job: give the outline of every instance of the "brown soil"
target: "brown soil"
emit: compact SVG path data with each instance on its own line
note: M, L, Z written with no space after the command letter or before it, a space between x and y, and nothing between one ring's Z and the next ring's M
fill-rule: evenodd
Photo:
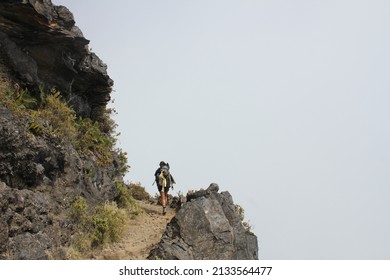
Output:
M128 259L133 260L145 260L147 257L151 249L159 242L166 227L169 222L175 215L175 210L168 207L166 215L162 215L162 206L145 201L137 201L138 207L142 210L140 214L129 219L121 241L107 246L99 252L94 254L94 259L119 260Z

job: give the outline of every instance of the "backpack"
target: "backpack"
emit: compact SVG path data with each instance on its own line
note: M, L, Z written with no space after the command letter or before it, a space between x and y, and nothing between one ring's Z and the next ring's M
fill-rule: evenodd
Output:
M161 172L166 179L169 175L169 166L168 164L163 166L160 168L160 170Z
M167 164L161 167L160 168L160 172L157 177L158 181L158 184L164 188L167 187L167 181L170 175L169 172L169 165L167 162Z

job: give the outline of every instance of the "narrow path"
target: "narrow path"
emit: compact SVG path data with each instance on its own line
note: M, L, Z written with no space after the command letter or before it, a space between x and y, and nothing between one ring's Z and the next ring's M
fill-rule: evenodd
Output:
M137 201L138 206L143 210L141 214L130 219L129 220L124 233L122 240L114 244L109 245L104 248L98 254L94 256L95 259L118 260L126 259L135 260L145 260L153 246L159 242L166 227L169 222L175 215L175 210L167 207L168 210L165 216L162 215L162 208L160 205L152 204L146 201Z

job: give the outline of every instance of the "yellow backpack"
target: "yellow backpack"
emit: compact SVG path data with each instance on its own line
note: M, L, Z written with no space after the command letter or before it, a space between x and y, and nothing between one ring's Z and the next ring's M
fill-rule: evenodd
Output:
M164 191L164 189L167 185L167 179L165 178L163 170L162 169L158 177L159 179L159 185L162 186L163 189L161 190Z

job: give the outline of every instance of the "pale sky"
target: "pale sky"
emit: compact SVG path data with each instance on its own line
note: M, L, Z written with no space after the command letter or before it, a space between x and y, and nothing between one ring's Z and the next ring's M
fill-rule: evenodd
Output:
M259 239L259 259L390 259L390 54L390 2L386 0L337 0L332 1L292 0L123 0L103 1L53 0L54 4L67 6L74 14L76 23L91 42L90 47L108 66L108 73L114 81L113 107L118 111L116 118L121 133L119 145L127 153L131 169L126 177L126 181L141 182L152 195L158 192L152 184L154 172L161 160L168 161L178 185L172 194L208 187L211 182L219 184L221 191L230 191L235 202L245 209L245 215Z

